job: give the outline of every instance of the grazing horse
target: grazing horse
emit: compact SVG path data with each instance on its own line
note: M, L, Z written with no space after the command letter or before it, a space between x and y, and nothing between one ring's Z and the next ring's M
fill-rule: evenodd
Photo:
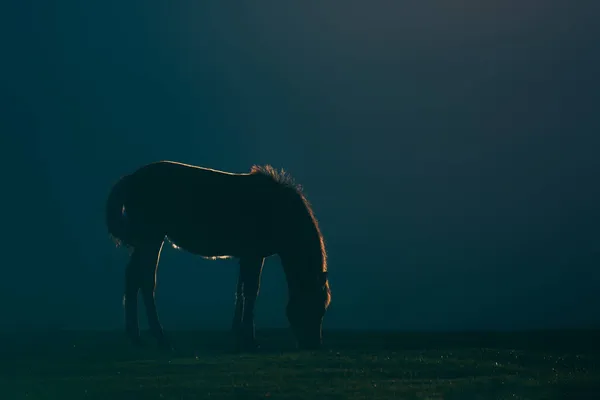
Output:
M332 298L327 275L326 251L323 238L310 205L300 189L285 172L276 170L269 166L254 166L249 173L231 173L169 161L160 161L143 166L115 183L111 190L106 203L106 222L109 233L117 245L123 245L130 249L130 258L126 267L124 302L126 333L134 343L140 343L137 298L140 291L145 307L150 331L161 346L170 347L158 318L155 302L156 273L164 240L168 239L173 245L188 252L210 259L225 258L239 258L239 272L235 297L235 308L232 326L239 350L256 349L254 311L264 259L275 254L279 255L285 272L289 292L286 314L299 348L312 349L320 347L322 340L322 320Z

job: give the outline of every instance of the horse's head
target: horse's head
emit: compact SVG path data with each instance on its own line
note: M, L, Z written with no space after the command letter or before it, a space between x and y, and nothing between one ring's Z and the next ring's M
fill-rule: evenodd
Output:
M320 347L322 343L322 323L324 315L329 305L331 297L327 275L327 271L319 272L317 277L309 282L300 289L291 293L286 310L288 320L298 343L298 347L302 349L316 349Z
M288 283L289 299L286 309L287 317L300 349L315 349L320 347L322 343L322 321L330 302L331 296L327 274L327 257L324 240L309 202L298 187L285 180L281 191L274 224L277 237L278 253L282 262ZM277 181L282 183L280 176Z

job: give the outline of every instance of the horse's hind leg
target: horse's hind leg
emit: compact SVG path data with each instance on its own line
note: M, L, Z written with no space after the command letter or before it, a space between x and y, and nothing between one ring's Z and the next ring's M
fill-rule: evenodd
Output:
M236 292L236 304L233 324L233 328L237 343L236 345L237 349L252 350L257 348L255 337L254 309L260 286L260 280L264 259L261 257L246 257L240 259L240 266L238 282Z
M154 295L156 284L156 273L162 247L162 241L148 242L136 245L127 268L126 275L125 306L127 333L134 342L139 342L139 330L137 310L137 294L141 290L149 326L151 332L156 338L160 346L166 346L167 342L165 338L164 333L159 321L156 308Z
M125 277L125 291L123 301L125 316L125 320L126 332L130 340L135 344L140 344L138 313L138 294L141 284L141 277L140 268L141 264L139 259L140 257L139 252L134 251L131 255L126 268Z

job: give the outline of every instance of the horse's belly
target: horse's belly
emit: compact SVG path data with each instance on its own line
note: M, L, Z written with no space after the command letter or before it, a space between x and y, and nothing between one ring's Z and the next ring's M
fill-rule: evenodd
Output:
M238 198L231 195L225 196L221 194L213 197L209 194L205 197L195 198L171 207L163 220L166 235L172 243L184 250L194 254L206 257L220 257L224 256L241 257L249 254L266 256L271 255L273 246L269 224L264 223L265 219L257 212L256 207L250 207Z
M175 246L193 254L207 257L238 256L238 247L232 239L223 238L189 237L184 237L176 235L168 235L167 237Z
M195 234L176 234L178 233L167 234L167 237L175 246L193 254L205 257L242 257L245 255L255 255L267 257L275 253L275 247L271 240L264 236L245 233L243 230L235 230L235 227L226 232L221 231L205 232L195 232Z

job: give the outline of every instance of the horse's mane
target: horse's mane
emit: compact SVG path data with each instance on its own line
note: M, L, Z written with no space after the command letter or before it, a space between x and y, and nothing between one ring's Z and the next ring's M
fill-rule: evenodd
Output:
M319 237L322 263L322 271L327 272L327 255L323 236L320 230L317 218L315 216L311 205L303 192L302 186L296 183L292 176L288 172L283 169L278 170L270 165L259 166L258 164L251 167L250 175L261 175L269 178L274 182L291 191L301 200L313 226L314 226L315 232Z
M271 178L275 182L283 186L295 191L303 197L302 186L296 183L294 179L288 172L283 169L278 170L270 165L258 166L260 165L253 165L250 172L251 175L260 175L265 176Z

